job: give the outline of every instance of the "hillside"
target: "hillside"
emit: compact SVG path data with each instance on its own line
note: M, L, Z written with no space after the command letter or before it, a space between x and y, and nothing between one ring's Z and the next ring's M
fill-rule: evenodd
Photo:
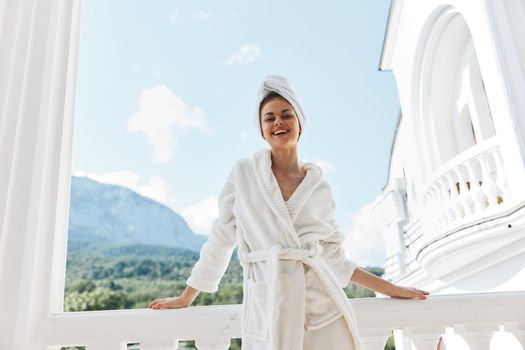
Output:
M143 196L125 187L100 183L86 177L73 176L71 187L69 230L69 238L76 241L103 242L125 244L144 244L168 246L198 251L207 238L194 233L183 218L165 205Z

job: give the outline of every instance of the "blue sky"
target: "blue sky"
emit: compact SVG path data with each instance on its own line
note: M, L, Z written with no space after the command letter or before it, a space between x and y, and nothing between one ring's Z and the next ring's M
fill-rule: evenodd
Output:
M185 217L194 230L204 234L217 213L216 198L234 161L268 146L255 129L254 118L257 89L263 77L269 74L283 74L291 81L305 112L307 123L299 144L299 158L319 162L325 170L325 177L331 185L337 205L337 219L341 230L347 234L347 250L351 257L363 264L383 265L384 251L380 232L364 229L358 225L361 209L378 195L386 181L390 149L399 110L399 105L394 78L390 72L379 72L378 68L390 1L328 1L321 6L319 2L268 1L262 2L233 1L115 1L85 0L82 4L73 154L73 171L106 182L121 184L163 202Z

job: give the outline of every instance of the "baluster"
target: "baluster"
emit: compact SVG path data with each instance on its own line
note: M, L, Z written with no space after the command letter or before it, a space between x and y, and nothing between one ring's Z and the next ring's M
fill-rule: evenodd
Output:
M373 350L382 349L384 348L386 343L386 339L381 337L367 337L367 338L361 340L362 349L365 350Z
M519 331L517 331L512 333L516 338L523 348L525 349L525 331L523 330Z
M412 350L411 343L410 339L406 336L405 331L402 329L394 329L393 332L395 347L396 350Z
M85 349L88 350L126 350L127 348L127 342L102 340L100 341L95 341L89 342L85 344Z
M438 341L439 343L440 334L421 334L417 335L414 335L410 336L410 338L418 350L433 350L437 349Z
M213 338L200 338L195 340L195 347L199 350L225 350L229 349L230 345L230 341L231 342L229 337L215 337Z
M446 220L448 224L452 223L455 219L455 217L453 207L453 201L452 192L453 190L451 182L448 177L444 176L442 179L442 183L444 184L445 196L446 200L444 204L444 212L446 216Z
M455 328L447 327L444 335L443 336L443 344L444 344L443 348L448 349L467 349L470 347L471 350L477 350L479 349L476 347L469 346L463 337L455 332ZM483 350L484 348L482 347L478 350Z
M503 349L505 350L510 349L517 349L521 348L521 345L516 337L513 333L506 331L504 325L499 325L499 331L494 332L493 336L490 342L490 349Z
M140 349L143 350L176 350L178 347L178 340L174 340L170 339L168 340L145 340L140 342Z
M431 329L427 328L423 330L418 330L417 332L412 329L408 327L404 329L404 333L408 336L414 345L416 346L417 350L435 350L437 347L440 338L443 333L443 329L432 327ZM397 341L396 343L396 350L397 348ZM407 347L404 348L407 349Z
M429 222L428 220L429 225L426 227L436 227L439 222L439 216L435 214L437 214L437 195L435 185L434 186L433 184L429 190L429 204L428 208L430 209L427 214L428 216Z
M456 170L451 170L453 171L450 171L448 175L449 175L452 182L455 195L454 202L455 202L455 206L454 210L456 219L459 220L466 216L466 212L465 207L464 207L462 202L460 200L460 186L461 180L456 172Z
M467 185L467 181L463 173L463 168L464 167L460 166L452 171L457 175L459 186L459 191L458 202L463 206L465 216L471 216L474 212L474 202L472 198L471 199L471 194L469 189ZM467 180L468 178L468 172L467 174Z
M440 217L442 224L443 227L447 226L450 221L448 215L447 210L448 212L448 204L450 200L450 197L448 191L446 180L444 178L440 178L438 181L438 188L440 192L440 204L439 211Z
M442 190L440 181L436 181L436 182L433 189L435 194L434 197L435 203L433 207L434 211L433 210L433 214L435 217L436 226L440 228L446 225L446 221L444 220L443 209L443 190Z
M482 171L482 189L487 196L487 200L489 205L488 208L491 209L498 206L498 196L501 194L496 184L491 175L489 159L486 154L480 155L480 163Z
M424 206L425 210L422 213L422 220L425 224L426 227L432 227L432 220L431 216L432 208L432 200L430 194L430 189L425 193L424 202Z
M441 218L441 210L440 212L441 207L440 192L439 183L436 181L432 186L431 190L432 192L432 211L433 221L436 227L441 227L443 224Z
M498 187L502 193L502 199L508 201L510 198L510 192L508 189L507 178L504 169L500 153L498 148L493 148L490 152L495 161L496 165L496 183Z
M483 212L488 205L487 197L484 193L481 188L480 181L480 176L476 165L479 165L480 160L475 158L466 162L466 166L469 173L470 183L470 190L475 206L475 212Z
M495 330L493 326L479 325L471 326L473 325L454 325L454 330L456 334L460 334L467 343L471 350L490 350L490 344L493 333Z
M445 176L448 182L448 188L450 192L450 201L448 204L449 219L450 217L452 222L460 219L465 215L462 211L461 205L458 200L458 196L459 196L457 188L455 179L453 177L453 173L449 171Z
M512 334L521 345L524 349L525 347L525 324L524 322L518 323L520 322L509 322L504 324L503 329Z
M471 350L490 350L490 343L492 335L492 332L466 332L461 334L469 346Z

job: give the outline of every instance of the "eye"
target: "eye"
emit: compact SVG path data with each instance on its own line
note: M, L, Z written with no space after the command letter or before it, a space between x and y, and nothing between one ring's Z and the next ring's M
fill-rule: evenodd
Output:
M284 119L289 119L293 117L292 115L285 115L281 117Z
M272 117L269 117L265 119L265 122L271 122L276 118Z

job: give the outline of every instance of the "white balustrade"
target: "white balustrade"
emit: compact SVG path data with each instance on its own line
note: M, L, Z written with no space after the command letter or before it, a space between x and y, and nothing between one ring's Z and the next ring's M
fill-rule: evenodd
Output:
M425 209L425 227L431 228L434 233L441 232L445 229L463 224L469 220L475 220L480 217L489 215L509 202L510 195L496 136L470 148L444 164L426 187L423 201Z
M413 344L419 350L435 349L441 336L447 350L464 349L453 344L469 344L471 350L511 350L504 347L491 347L491 342L495 343L498 337L512 337L517 345L519 340L524 346L525 322L525 292L507 292L503 293L488 293L432 296L423 301L386 298L351 299L357 319L364 350L382 350L389 336L394 332L397 350L414 350ZM40 323L38 338L48 346L86 346L86 350L124 350L127 343L139 343L138 347L143 350L177 350L178 339L195 340L195 347L200 350L228 350L231 338L241 338L240 305L217 306L193 307L175 310L151 310L147 309L64 313L51 315ZM494 334L499 329L505 331Z

